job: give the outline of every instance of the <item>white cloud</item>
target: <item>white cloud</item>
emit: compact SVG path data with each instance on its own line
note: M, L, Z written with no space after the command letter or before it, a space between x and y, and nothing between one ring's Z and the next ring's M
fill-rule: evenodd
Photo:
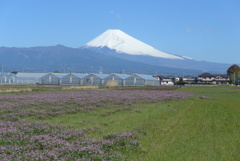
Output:
M110 14L114 16L115 18L119 20L123 18L122 17L120 14L113 10L110 10L109 13Z
M187 28L186 31L188 33L192 33L193 31L193 29L189 28Z
M213 33L215 31L213 30L208 28L204 28L203 32L204 30L204 33L209 34Z

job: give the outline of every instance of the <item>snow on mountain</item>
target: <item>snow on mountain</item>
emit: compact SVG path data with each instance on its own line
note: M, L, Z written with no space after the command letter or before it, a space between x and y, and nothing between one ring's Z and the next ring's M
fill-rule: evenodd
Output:
M84 45L84 47L107 47L111 49L113 49L120 53L123 53L133 55L141 55L157 57L163 58L176 59L185 59L182 57L166 53L156 49L151 46L136 39L128 35L122 31L120 30L111 30L109 29L91 41Z
M184 58L192 60L194 59L186 56L181 56Z

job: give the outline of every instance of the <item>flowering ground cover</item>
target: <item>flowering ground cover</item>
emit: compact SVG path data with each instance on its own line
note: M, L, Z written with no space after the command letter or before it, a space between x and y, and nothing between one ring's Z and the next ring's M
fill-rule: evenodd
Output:
M136 106L156 103L156 104L178 100L184 100L192 96L192 92L184 92L136 89L137 90L91 90L64 92L38 93L16 94L8 94L0 95L0 138L0 160L129 160L123 155L132 152L142 151L139 139L145 134L145 130L137 126L135 131L123 131L119 133L111 132L111 127L108 133L104 134L99 138L90 138L85 135L86 132L91 131L91 127L75 129L68 126L63 126L47 123L50 119L59 118L72 118L74 115L77 116L92 114L96 115L97 112L102 111L97 115L103 118L108 119L113 114L124 111L133 111L134 115L142 112L143 109L134 108ZM102 124L108 127L109 121ZM134 116L130 114L125 116ZM127 124L123 121L122 123ZM126 123L130 124L131 122Z
M188 98L192 93L181 92L165 91L156 91L134 90L129 91L123 90L87 90L89 91L67 92L38 93L21 94L11 95L0 95L0 100L1 118L5 120L17 120L20 118L25 118L31 116L36 116L40 118L52 117L52 116L71 113L75 113L81 111L86 111L108 106L110 107L122 105L125 106L130 106L136 103L149 103L159 101L166 101L184 99Z

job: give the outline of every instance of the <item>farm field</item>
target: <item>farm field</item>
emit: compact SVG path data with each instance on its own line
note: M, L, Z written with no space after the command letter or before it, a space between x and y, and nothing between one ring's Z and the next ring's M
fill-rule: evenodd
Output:
M146 87L146 88L101 89L79 90L70 90L64 91L50 90L39 92L4 93L0 94L0 160L142 160L147 161L166 160L239 160L240 140L240 88L218 87L189 87L177 89L169 88L170 89Z

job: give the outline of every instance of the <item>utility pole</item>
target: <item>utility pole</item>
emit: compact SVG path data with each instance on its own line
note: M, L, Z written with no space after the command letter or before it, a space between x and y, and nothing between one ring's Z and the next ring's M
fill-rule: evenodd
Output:
M233 83L235 86L235 71L233 74Z

